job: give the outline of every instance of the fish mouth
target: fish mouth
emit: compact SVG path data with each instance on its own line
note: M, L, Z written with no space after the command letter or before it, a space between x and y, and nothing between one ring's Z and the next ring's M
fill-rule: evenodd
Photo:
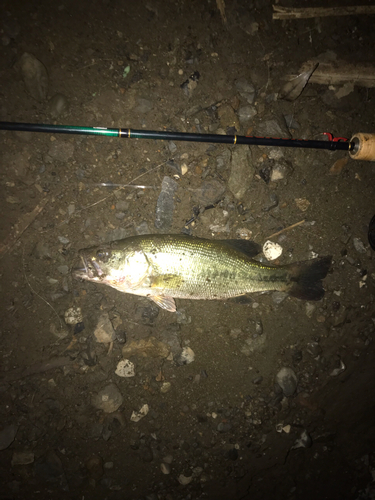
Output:
M80 256L81 260L80 265L78 265L72 269L72 273L75 278L80 279L96 281L100 280L103 275L103 271L97 262L94 258L87 257L81 254Z

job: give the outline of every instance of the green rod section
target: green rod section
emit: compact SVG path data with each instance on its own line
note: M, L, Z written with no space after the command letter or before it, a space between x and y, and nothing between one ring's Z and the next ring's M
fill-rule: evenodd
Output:
M127 138L180 141L216 143L238 145L242 144L267 146L321 149L334 151L339 150L349 151L353 149L353 144L346 140L342 141L333 140L325 141L263 137L211 134L189 133L162 131L158 131L127 129L120 129L97 127L88 127L26 123L6 122L0 122L0 130L23 131L50 133L75 134Z

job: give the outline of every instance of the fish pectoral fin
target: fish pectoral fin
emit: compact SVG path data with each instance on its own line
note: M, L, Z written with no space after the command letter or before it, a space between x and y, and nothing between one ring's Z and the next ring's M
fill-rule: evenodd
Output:
M170 312L176 312L176 306L175 301L173 297L165 296L149 296L149 300L150 299L161 308Z

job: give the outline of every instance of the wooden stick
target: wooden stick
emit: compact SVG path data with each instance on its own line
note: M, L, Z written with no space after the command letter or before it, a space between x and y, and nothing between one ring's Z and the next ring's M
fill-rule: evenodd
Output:
M44 362L39 362L35 364L31 365L27 367L21 367L8 372L4 372L0 373L0 383L7 383L31 376L32 375L41 373L65 366L70 365L74 363L69 357L56 357Z
M337 7L302 8L291 8L273 5L274 12L273 15L273 19L293 19L312 18L319 17L357 15L365 14L368 15L375 14L375 6L359 6Z
M338 61L336 62L319 62L319 65L309 79L309 83L312 83L328 85L341 85L347 83L352 83L355 85L370 88L375 87L375 67L368 64L353 64L342 61ZM299 75L287 75L285 79L292 80ZM303 65L299 74L304 70L305 65Z
M266 237L266 239L268 239L278 235L284 232L294 228L304 223L305 221L305 219L283 229L278 232L274 233L269 236Z
M15 226L14 230L6 239L0 246L0 258L12 248L23 233L30 225L44 208L47 203L48 198L44 198L34 209L33 211L24 215L18 222Z

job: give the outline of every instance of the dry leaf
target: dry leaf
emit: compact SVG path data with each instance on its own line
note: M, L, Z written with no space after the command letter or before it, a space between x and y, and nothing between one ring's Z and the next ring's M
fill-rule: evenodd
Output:
M347 163L348 161L348 157L344 157L342 158L337 160L330 169L329 173L332 175L339 175L342 171L342 170Z
M303 212L307 211L308 207L309 207L310 203L307 199L303 198L298 198L294 200L298 208Z

